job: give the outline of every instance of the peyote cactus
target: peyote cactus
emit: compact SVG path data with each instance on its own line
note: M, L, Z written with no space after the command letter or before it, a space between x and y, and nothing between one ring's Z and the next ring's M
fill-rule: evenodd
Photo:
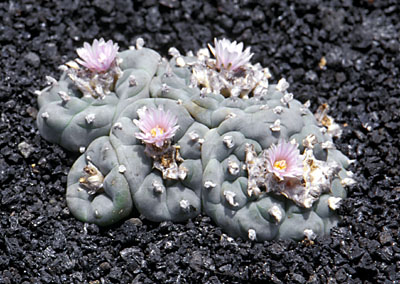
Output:
M201 210L200 196L201 192L202 174L201 155L200 151L202 138L209 129L192 118L183 106L179 105L176 101L165 99L141 99L127 106L111 129L109 137L101 137L93 141L89 146L85 154L81 156L73 166L68 178L67 201L72 213L79 219L86 222L91 222L101 225L107 225L123 218L132 211L132 201L139 211L150 220L155 221L171 220L182 221L193 217L199 214ZM150 141L143 137L141 125L138 121L138 113L145 117L149 111L156 114L143 123L148 126L154 121L155 125L149 129ZM171 131L162 127L163 123L167 124L175 119L161 113L165 111L176 114L176 122L179 127L175 135L174 125L171 125ZM94 183L90 181L86 172L81 171L88 167L92 167L98 173ZM157 133L163 132L171 134L163 141L155 137ZM104 183L100 191L96 189L98 180ZM141 139L147 142L144 146ZM150 144L153 138L154 144ZM172 153L167 152L172 149Z
M309 111L302 110L303 105L294 100L285 105L281 101L283 94L273 89L277 86L271 86L270 99L260 109L252 112L252 108L222 122L217 128L210 130L205 137L205 142L202 147L203 177L203 186L202 199L204 212L231 235L254 239L261 241L277 238L288 239L302 239L307 231L320 235L328 232L338 219L334 212L337 201L347 195L336 176L340 169L345 176L344 168L346 161L338 151L330 148L333 144L328 134L322 134L317 126L317 122ZM290 153L291 148L305 152L301 159L299 153ZM285 142L293 139L296 143ZM289 170L284 174L283 169Z
M351 174L345 170L350 161L333 145L332 136L340 134L340 129L327 114L327 105L322 106L315 117L308 109L308 103L302 104L287 92L288 84L283 78L277 85L269 85L269 69L249 63L252 56L249 48L243 51L243 44L229 41L224 39L209 47L216 59L210 58L210 53L204 49L193 55L182 56L175 48L169 49L172 58L169 62L150 49L141 48L140 41L137 49L119 53L115 62L97 54L113 54L117 46L100 40L104 48L96 53L95 43L91 48L85 44L88 55L81 50L79 63L89 68L85 72L67 71L60 80L39 97L40 110L38 124L44 137L74 151L82 147L87 147L86 151L74 164L68 177L67 202L72 213L80 220L104 226L112 224L130 215L134 208L151 221L182 221L195 216L201 212L208 215L230 235L260 241L280 238L297 240L327 233L340 220L335 212L342 198L347 197L343 186L352 182ZM81 61L100 57L111 70L105 71L106 67ZM102 125L88 122L87 116L96 110L95 117L100 116ZM69 114L63 119L51 119L50 111ZM71 99L67 101L59 98L60 91L68 93ZM114 84L107 83L108 72L115 80ZM90 72L101 67L101 73L98 77ZM86 81L93 89L84 89ZM102 86L99 90L93 80ZM75 100L79 108L72 105Z
M51 85L42 91L38 97L39 111L37 118L37 122L41 135L48 141L59 144L70 151L82 151L92 141L96 138L108 134L112 124L120 112L130 103L138 99L150 97L149 90L152 78L155 74L161 57L155 51L145 48L120 52L112 63L110 72L102 70L106 67L98 66L100 71L80 68L76 62L71 61L62 66L63 73L59 81L48 77ZM94 46L100 44L95 41ZM89 48L88 44L84 45Z

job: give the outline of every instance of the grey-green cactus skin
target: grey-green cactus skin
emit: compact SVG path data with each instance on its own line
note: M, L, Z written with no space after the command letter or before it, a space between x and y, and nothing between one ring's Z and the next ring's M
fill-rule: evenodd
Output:
M68 178L67 197L68 204L73 215L85 222L92 222L102 226L109 224L109 220L119 220L125 217L125 213L129 212L133 203L138 211L148 219L154 221L163 221L167 220L182 221L195 217L201 212L201 200L200 202L202 173L200 142L209 129L192 118L185 108L173 100L163 99L142 99L131 104L125 108L110 131L110 137L100 137L91 143L86 153L79 158L72 168ZM174 144L180 146L180 155L184 160L181 165L188 169L186 177L182 180L163 179L160 171L153 169L152 159L145 154L145 145L133 135L141 130L133 123L133 119L138 119L137 110L144 107L156 109L159 105L177 115L179 128L174 138ZM92 160L93 164L104 170L104 177L111 169L118 169L110 173L122 178L120 182L116 182L115 186L109 183L110 191L97 194L103 198L98 203L103 202L103 207L107 212L103 211L100 218L96 217L92 208L96 206L89 195L82 189L78 190L79 186L79 180L82 176L85 163L88 155L93 156L98 156L98 160ZM122 204L122 200L115 201L115 196L111 194L113 190L130 201ZM77 203L85 204L90 210L81 206ZM197 136L196 140L192 138L194 132ZM159 184L157 191L155 184Z
M42 137L51 142L56 143L69 150L75 152L79 151L81 147L87 147L91 141L98 137L108 134L111 126L116 117L126 106L137 99L149 97L150 85L152 79L157 71L161 55L150 49L143 48L138 50L130 50L119 53L118 56L122 61L120 67L123 73L116 83L114 91L107 95L102 99L82 96L82 94L64 72L59 81L43 91L38 99L39 111L37 118L37 124ZM60 92L66 95L67 99L60 98ZM135 84L132 84L131 78L135 78Z
M78 219L84 222L93 223L105 226L113 224L129 216L133 208L133 204L128 184L124 174L120 171L118 158L116 154L108 136L103 136L93 141L89 146L84 155L81 155L71 168L68 175L66 200L69 208L73 215ZM83 173L83 169L87 164L89 160L104 176L103 189L101 193L90 195L87 190L83 187L79 181Z
M309 209L297 206L293 201L282 196L269 193L259 197L248 196L247 189L247 173L243 169L245 162L245 143L253 144L257 152L268 148L282 138L288 141L294 139L301 145L307 135L314 134L318 141L313 150L315 158L322 160L335 161L341 165L344 177L345 173L344 168L348 164L348 159L335 149L327 150L321 148L321 143L332 140L330 136L321 132L314 117L308 110L304 111L301 104L296 99L283 106L281 101L282 95L274 90L275 86L271 86L271 98L266 101L267 109L256 110L253 106L243 110L236 117L225 119L218 127L211 130L207 133L202 149L203 175L203 187L208 182L211 186L205 186L202 192L203 211L208 215L231 236L238 236L244 238L249 238L249 230L253 230L257 241L276 239L303 239L305 229L311 230L317 235L327 234L339 219L335 213L328 205L328 197L335 197L345 198L346 192L337 177L332 184L331 192L322 194L319 200ZM237 174L233 175L228 171L228 161L232 161L238 164L240 170ZM233 193L235 205L230 204L225 197L226 191ZM272 131L271 127L278 118L281 122L279 131ZM231 137L232 145L228 148L224 140L227 135ZM278 105L283 109L281 113L275 113L271 110ZM279 218L274 218L272 209L278 212Z

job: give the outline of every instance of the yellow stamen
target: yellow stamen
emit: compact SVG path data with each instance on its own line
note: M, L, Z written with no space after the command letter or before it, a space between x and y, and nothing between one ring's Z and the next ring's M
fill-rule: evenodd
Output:
M159 133L159 134L163 134L164 133L164 129L159 127L158 125L152 129L151 130L150 132L152 137L156 137L157 135L157 129Z
M281 170L283 170L287 168L287 164L286 160L278 160L280 161L276 161L273 166L278 169Z

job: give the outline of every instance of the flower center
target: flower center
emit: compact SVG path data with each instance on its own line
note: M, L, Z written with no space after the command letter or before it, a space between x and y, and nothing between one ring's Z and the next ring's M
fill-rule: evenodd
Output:
M276 161L273 166L274 166L274 168L281 170L283 170L287 168L287 164L286 160L278 160L280 161Z
M100 63L103 63L107 61L107 55L105 53L101 52L98 56L98 59Z
M152 137L156 137L158 135L162 135L164 133L164 129L160 127L157 125L156 127L152 128L150 132Z

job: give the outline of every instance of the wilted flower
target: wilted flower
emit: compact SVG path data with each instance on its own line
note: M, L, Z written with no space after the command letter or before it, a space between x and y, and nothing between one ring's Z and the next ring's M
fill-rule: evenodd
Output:
M161 108L155 109L151 108L139 113L139 120L134 120L134 124L135 123L143 133L135 133L135 138L140 139L147 144L152 144L159 148L161 148L167 140L173 137L179 127L177 124L178 118L168 110L166 112Z
M269 172L274 174L279 180L283 180L285 178L298 178L302 177L303 173L303 166L301 156L296 144L292 144L292 143L281 140L277 145L272 145L267 151L268 158L266 167Z
M241 41L238 45L236 41L231 42L227 39L217 40L215 37L214 42L215 48L208 44L209 48L215 57L217 62L215 66L219 69L223 68L225 69L234 71L240 67L248 63L253 55L253 53L250 53L250 46L243 51L243 44Z
M98 41L96 38L91 45L85 41L84 46L85 47L77 49L77 53L80 58L76 59L78 63L86 67L92 71L99 72L103 72L108 70L114 61L119 48L117 43L113 44L112 40L105 42L103 38Z

